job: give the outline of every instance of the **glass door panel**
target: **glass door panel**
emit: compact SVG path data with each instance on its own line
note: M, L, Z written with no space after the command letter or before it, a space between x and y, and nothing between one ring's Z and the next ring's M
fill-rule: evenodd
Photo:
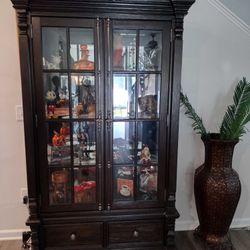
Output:
M80 166L95 165L96 163L96 137L95 126L95 122L85 121L81 121L83 122L74 122L73 125L73 134L74 156L74 166Z
M162 46L162 33L161 31L151 30L140 30L140 36L139 41L140 39L139 54L139 70L144 71L160 71L161 69Z
M42 53L43 69L53 70L66 69L67 67L67 51L66 32L66 28L48 27L43 27L42 30Z
M45 112L47 119L69 118L69 95L68 76L67 74L55 73L43 73L44 87L45 108Z
M72 69L79 70L94 70L94 53L95 55L94 48L94 33L93 29L74 28L70 28L70 64Z
M135 91L136 79L136 75L126 74L114 74L113 81L113 115L114 119L118 119L135 118Z
M134 30L114 30L113 35L113 66L114 70L121 71L132 71L136 70L136 31Z
M166 66L168 63L162 56L162 52L166 53L166 45L164 39L166 38L165 27L155 23L143 22L128 22L127 29L125 23L121 21L115 21L113 25L112 40L112 45L113 61L111 62L112 92L112 100L110 106L112 106L112 128L113 150L112 191L113 207L120 206L133 207L145 200L145 206L151 206L163 201L162 191L158 189L159 183L165 180L160 175L164 173L165 161L164 157L159 157L164 154L158 145L166 145L165 130L167 124L162 124L160 128L160 113L167 114L167 109L166 100L161 100L161 92L162 88L166 92L168 79L166 74L162 74L162 69L167 70ZM160 129L164 136L159 137ZM162 108L161 103L165 103Z
M80 203L95 203L96 201L96 167L90 167L74 168L74 202L79 204Z
M72 110L73 118L95 118L96 114L96 99L95 78L93 74L87 73L83 73L85 74L72 74L71 77L71 82L72 104Z
M99 46L97 46L96 38L101 36L101 28L97 29L97 24L94 19L76 20L78 19L68 19L64 27L62 18L57 20L58 27L53 27L50 18L40 18L40 27L36 24L36 30L33 41L36 46L40 44L41 48L40 52L35 51L36 58L41 58L41 61L35 65L36 79L37 84L36 88L38 100L42 100L43 104L38 104L39 122L40 130L38 131L40 140L46 143L40 146L43 149L40 155L41 159L41 175L47 180L41 180L44 184L43 193L43 203L44 209L49 211L82 209L83 210L97 210L101 195L96 193L100 186L100 168L96 168L96 164L101 165L100 153L97 149L96 134L96 112L100 110L101 103L96 98L96 92L99 94L100 78L96 79L96 77L101 70L99 66L97 73L95 66L96 60L98 61ZM100 125L98 135L102 134ZM63 208L55 207L59 205ZM98 150L101 148L99 143ZM45 125L41 125L43 121Z
M160 88L161 76L158 74L140 74L139 77L139 82L137 86L138 100L138 117L141 118L157 118L159 117L160 107Z

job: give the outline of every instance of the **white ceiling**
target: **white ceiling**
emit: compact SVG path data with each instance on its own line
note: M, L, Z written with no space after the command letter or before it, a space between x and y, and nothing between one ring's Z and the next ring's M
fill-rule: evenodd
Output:
M248 25L250 26L250 0L220 0L221 4L222 3L235 14L241 19Z

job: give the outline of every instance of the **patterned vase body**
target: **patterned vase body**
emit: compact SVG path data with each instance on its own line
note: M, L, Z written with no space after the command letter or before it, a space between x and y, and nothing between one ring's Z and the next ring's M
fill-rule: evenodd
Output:
M234 148L238 141L239 140L229 140L231 141L220 140L218 134L211 134L210 139L203 139L205 147L205 162L203 165L196 169L194 183L194 190L196 206L200 225L196 230L196 234L202 238L207 242L213 244L219 244L227 241L227 234L235 212L241 193L241 186L238 174L236 172L232 167L232 160Z

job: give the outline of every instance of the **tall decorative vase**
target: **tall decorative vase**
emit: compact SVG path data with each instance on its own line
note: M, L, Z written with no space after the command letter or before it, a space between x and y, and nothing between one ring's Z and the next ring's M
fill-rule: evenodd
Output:
M219 139L219 134L210 134L209 138L202 138L205 146L205 162L203 165L196 169L194 183L194 190L196 206L199 220L199 225L195 232L195 234L199 236L208 243L213 244L220 244L226 242L228 238L227 234L235 212L241 193L241 186L238 174L232 167L232 160L234 147L238 142L238 140L223 140Z

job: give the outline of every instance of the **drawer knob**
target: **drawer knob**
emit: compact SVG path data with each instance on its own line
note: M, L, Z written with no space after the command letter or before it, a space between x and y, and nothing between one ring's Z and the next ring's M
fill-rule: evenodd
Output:
M139 237L139 233L136 229L133 233L133 235L136 239L137 238Z
M76 240L76 234L74 233L73 232L70 236L70 238L72 241Z

